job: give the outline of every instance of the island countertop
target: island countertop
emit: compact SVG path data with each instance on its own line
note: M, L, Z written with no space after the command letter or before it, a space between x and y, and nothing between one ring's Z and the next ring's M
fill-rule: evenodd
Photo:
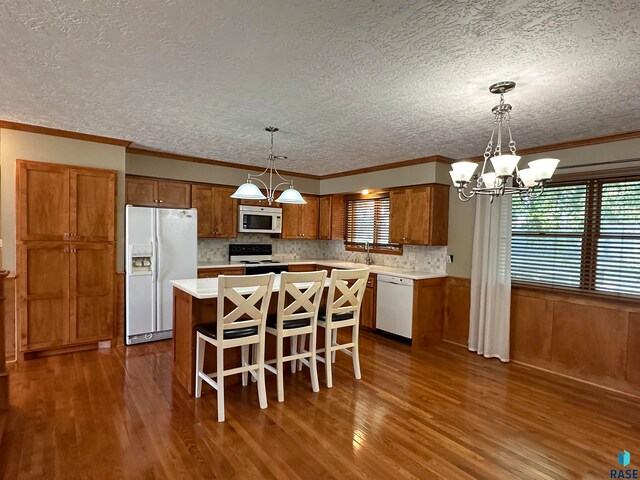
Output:
M218 298L218 278L202 278L200 279L193 279L171 280L170 284L174 287L198 299L214 299ZM273 287L273 292L279 292L281 279L280 275L275 275ZM248 288L244 289L237 289L240 294L245 290L249 293L256 289L254 288ZM330 282L328 277L325 282L325 287L329 286ZM298 284L301 287L305 284Z

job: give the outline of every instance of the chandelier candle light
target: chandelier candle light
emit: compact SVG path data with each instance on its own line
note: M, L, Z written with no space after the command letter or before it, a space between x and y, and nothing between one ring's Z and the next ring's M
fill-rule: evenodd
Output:
M559 162L559 159L547 158L532 161L528 163L529 168L519 169L517 165L521 157L516 154L516 144L512 137L510 126L510 113L512 106L504 102L504 94L514 90L516 83L511 81L503 81L491 85L489 89L491 93L500 95L500 103L492 108L494 119L492 133L484 153L484 159L480 175L475 174L478 164L466 161L453 163L450 175L454 185L457 189L460 200L467 201L477 195L491 195L491 203L495 197L518 193L529 198L539 197L544 191L545 185L551 178ZM508 143L509 153L502 154L503 130L508 136ZM488 159L493 167L493 172L488 171Z
M271 139L270 152L268 158L268 164L265 170L261 173L257 175L248 174L247 182L239 186L231 198L251 200L262 200L266 199L270 206L273 202L293 204L305 204L307 203L298 191L293 188L293 181L287 180L280 175L275 165L276 160L286 159L288 157L282 155L274 156L273 152L274 138L273 134L279 130L277 127L266 127L265 130L271 133ZM275 193L278 187L289 184L289 187L282 192L278 198L274 200ZM263 185L266 191L266 197L258 187L252 182L256 181ZM268 185L260 178L268 174ZM282 181L273 187L274 173L277 176L274 181Z

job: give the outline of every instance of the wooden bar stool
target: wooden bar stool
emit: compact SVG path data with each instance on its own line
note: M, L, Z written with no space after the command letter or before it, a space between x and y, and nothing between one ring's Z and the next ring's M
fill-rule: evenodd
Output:
M326 308L318 317L318 326L325 329L325 348L316 350L318 354L324 352L324 357L318 356L317 360L325 363L326 380L327 388L332 388L332 364L335 360L335 353L340 351L352 357L353 361L354 375L357 380L361 378L358 343L360 310L370 270L366 268L360 269L345 270L333 269L331 276L331 281L328 294ZM352 332L352 338L350 343L342 344L337 344L337 329L351 326Z
M277 314L268 316L266 331L276 337L276 358L265 363L265 368L277 375L277 394L279 402L284 401L284 385L283 378L285 362L292 361L292 371L295 371L296 361L310 368L312 391L319 392L319 386L317 370L316 343L318 313L327 273L323 270L315 272L290 273L286 272L281 273L281 280L278 301ZM296 350L296 337L307 335L311 337L309 351ZM291 353L287 356L283 355L284 341L288 336L291 340ZM276 368L270 365L276 363Z
M217 390L218 422L225 421L224 405L224 377L242 372L242 385L247 386L247 372L257 379L259 403L262 409L267 408L264 366L265 334L265 325L275 274L271 273L263 275L239 276L218 276L217 322L196 325L197 344L196 349L196 376L195 397L200 398L203 380ZM205 341L216 347L217 355L217 372L208 375L203 371L205 350ZM224 371L224 349L241 346L242 366ZM257 351L252 364L248 364L248 354L250 345L255 345Z

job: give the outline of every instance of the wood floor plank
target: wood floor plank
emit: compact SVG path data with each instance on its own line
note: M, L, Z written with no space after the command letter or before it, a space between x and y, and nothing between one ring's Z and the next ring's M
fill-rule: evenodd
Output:
M387 478L530 479L607 478L620 449L640 453L640 399L620 395L529 368L489 360L444 344L419 351L368 332L361 332L362 381L354 380L350 357L338 354L332 390L324 386L324 365L319 366L321 391L312 393L308 371L285 376L285 403L276 402L275 376L267 374L269 408L259 409L256 384L230 386L226 392L226 423L217 423L215 393L194 400L172 377L172 346L170 341L42 358L11 366L11 404L0 449L0 478L15 479L157 479L187 478L192 479L364 479Z

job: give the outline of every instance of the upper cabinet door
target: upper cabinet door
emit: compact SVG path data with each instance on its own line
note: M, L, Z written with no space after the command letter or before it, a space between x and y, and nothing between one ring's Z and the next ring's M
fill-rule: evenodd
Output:
M62 165L23 161L17 161L17 240L28 241L33 240L50 241L68 240L69 234L69 168Z
M319 200L319 217L318 238L325 240L330 240L332 232L332 214L331 210L332 204L332 200L331 196L322 196Z
M163 181L157 181L157 206L169 208L191 208L191 185L187 183Z
M238 206L238 202L230 196L235 192L235 188L217 187L212 187L212 206L213 210L212 219L212 226L213 236L217 238L233 238L237 236Z
M140 206L154 207L158 205L157 201L158 197L157 186L157 181L152 179L138 178L126 178L126 203L131 205Z
M192 185L192 198L191 202L192 208L197 209L197 236L200 238L207 237L211 237L213 232L212 223L212 209L213 205L212 196L213 192L211 187L198 185Z
M307 204L299 206L301 210L300 216L301 237L305 239L318 239L318 219L319 215L318 211L319 207L319 202L318 197L310 196L306 196Z
M293 204L282 204L282 225L281 238L300 238L301 234L300 227L300 218L301 210L299 205Z
M408 223L409 215L408 209L409 205L408 198L408 189L398 189L390 191L390 219L389 238L391 243L408 243L409 241Z
M116 176L115 172L86 169L70 169L70 239L76 241L95 241L108 242L115 241L115 219L116 213L115 208Z

